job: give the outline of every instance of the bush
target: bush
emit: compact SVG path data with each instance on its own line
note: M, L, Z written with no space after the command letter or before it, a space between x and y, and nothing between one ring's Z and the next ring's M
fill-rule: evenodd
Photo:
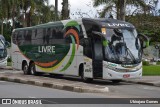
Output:
M12 61L11 57L8 57L7 62L11 62Z
M149 66L149 62L147 61L143 61L143 65L148 66Z
M160 65L160 62L158 60L157 65Z

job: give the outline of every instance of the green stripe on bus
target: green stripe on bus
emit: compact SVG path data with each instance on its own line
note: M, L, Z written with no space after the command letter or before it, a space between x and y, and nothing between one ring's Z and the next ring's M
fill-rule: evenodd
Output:
M80 32L80 29L78 25L79 25L78 22L74 21L71 21L67 23L64 27L64 29L65 29L70 26L75 26Z
M72 40L72 53L69 60L63 69L59 71L61 72L65 70L70 66L73 61L75 54L76 45L75 47L75 41L74 37L70 35L70 36Z

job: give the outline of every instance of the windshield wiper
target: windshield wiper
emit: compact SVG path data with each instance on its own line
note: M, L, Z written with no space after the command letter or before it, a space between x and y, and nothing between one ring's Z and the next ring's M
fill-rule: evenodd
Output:
M126 48L130 56L133 61L133 63L136 63L137 62L136 59L128 47L126 45Z

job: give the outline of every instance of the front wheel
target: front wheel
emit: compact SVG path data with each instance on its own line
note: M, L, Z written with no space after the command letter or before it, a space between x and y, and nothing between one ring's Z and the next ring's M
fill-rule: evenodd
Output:
M119 83L123 80L112 80L113 83Z

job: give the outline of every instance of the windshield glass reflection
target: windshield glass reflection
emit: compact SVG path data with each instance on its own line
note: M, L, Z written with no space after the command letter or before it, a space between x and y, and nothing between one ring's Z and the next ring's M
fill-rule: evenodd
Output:
M105 35L105 40L107 40L108 44L109 45L104 46L104 60L109 61L114 63L118 63L123 64L121 63L130 64L135 64L140 63L142 57L141 52L140 42L138 38L137 37L137 33L135 29L107 29L106 36Z

